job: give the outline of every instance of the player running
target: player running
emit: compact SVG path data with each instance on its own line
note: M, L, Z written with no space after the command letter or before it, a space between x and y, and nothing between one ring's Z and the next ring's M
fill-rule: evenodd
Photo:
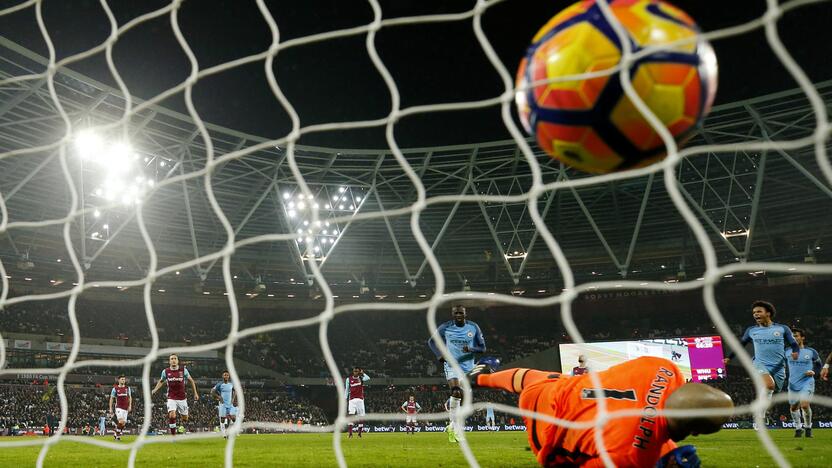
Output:
M181 415L181 419L184 424L188 422L189 414L185 384L186 380L190 382L193 390L193 397L195 402L199 400L199 395L196 384L186 368L179 365L178 355L172 353L169 357L169 367L164 369L161 373L160 379L152 391L154 395L162 386L165 381L167 384L167 401L166 406L168 414L169 426L170 435L176 435L177 431L176 416L177 412Z
M364 394L364 382L369 381L370 377L365 374L362 369L358 367L354 367L351 375L346 378L345 385L345 396L348 400L348 411L349 415L357 415L361 416L365 415ZM358 437L361 438L363 430L363 421L359 421L358 428ZM348 424L349 438L353 438L353 421Z
M126 384L126 377L120 374L117 379L117 383L112 389L110 395L108 417L113 418L113 403L116 402L115 415L117 422L116 429L114 432L114 440L120 440L129 415L132 409L132 396L131 389Z
M793 329L793 335L800 348L797 360L791 358L787 360L789 375L788 395L790 410L795 427L795 437L800 438L805 433L805 437L812 438L812 410L810 404L810 400L815 388L815 375L820 371L821 365L819 354L813 348L805 347L805 332L800 329ZM803 421L801 424L801 409L803 414Z
M421 406L415 401L415 397L411 394L406 401L401 405L401 409L406 415L406 423L407 433L411 434L411 435L415 433L416 419L416 414L421 411Z
M222 375L222 382L217 383L211 390L211 394L214 399L219 402L218 407L218 413L221 432L224 438L227 438L226 431L226 427L235 421L237 413L237 409L235 405L236 395L233 385L230 381L230 372L224 371Z
M454 305L451 312L453 319L441 324L437 330L437 334L428 339L428 346L444 366L445 377L451 390L459 385L459 377L442 355L435 342L436 337L443 341L448 349L451 356L457 361L463 372L468 373L475 367L474 353L484 353L486 349L484 338L480 328L475 322L466 320L466 308L461 305ZM458 407L459 400L455 403ZM455 398L452 394L450 398Z
M624 467L689 467L700 466L694 446L677 447L675 443L690 435L709 434L719 431L730 416L674 417L657 415L658 410L676 410L700 408L717 409L733 409L733 401L724 392L700 383L686 383L678 367L671 360L655 357L639 357L597 373L603 392L599 395L594 386L590 375L574 376L551 372L527 369L511 369L489 374L490 368L479 364L470 375L477 385L519 393L519 407L572 422L595 422L598 398L605 398L607 411L638 410L640 415L613 419L604 425L602 431L604 446L614 465ZM524 416L530 446L540 464L546 466L604 467L600 450L595 444L595 426L570 429Z
M786 360L785 347L791 347L791 359L798 359L799 347L790 329L785 325L773 322L776 312L775 308L771 303L763 301L755 301L752 305L752 313L757 325L748 327L742 337L741 342L743 346L753 341L754 355L753 362L757 372L761 374L767 389L767 395L770 400L775 390L781 390L786 376L785 365ZM725 365L737 354L732 351L724 360Z

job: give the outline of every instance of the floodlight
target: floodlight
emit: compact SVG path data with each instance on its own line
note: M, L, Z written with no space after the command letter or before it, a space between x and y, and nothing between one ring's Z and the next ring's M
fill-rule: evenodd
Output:
M103 141L100 136L89 130L84 130L78 134L75 140L76 147L82 158L96 160L103 148Z

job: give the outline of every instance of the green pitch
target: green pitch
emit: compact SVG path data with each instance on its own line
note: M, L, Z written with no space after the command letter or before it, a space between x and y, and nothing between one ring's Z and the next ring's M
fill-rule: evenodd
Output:
M392 467L405 466L450 467L466 466L458 446L448 443L446 435L439 433L428 433L411 436L398 434L370 434L361 439L342 439L345 457L351 467ZM250 467L278 466L287 467L335 466L331 435L313 434L289 434L285 435L245 435L239 438L235 447L235 466ZM709 436L690 439L698 448L704 467L772 467L773 462L762 449L753 431L732 430ZM137 467L199 467L222 466L225 441L219 439L187 442L181 439L173 444L150 443L138 453ZM536 462L528 450L524 433L472 433L467 436L481 465L485 467L536 467ZM792 431L780 430L772 432L773 438L794 467L832 466L832 430L815 430L815 439L794 439ZM126 467L128 452L109 450L75 442L70 438L51 449L45 463L47 467L83 466L88 467ZM35 466L39 447L1 449L0 466L7 467ZM11 438L0 438L0 445Z

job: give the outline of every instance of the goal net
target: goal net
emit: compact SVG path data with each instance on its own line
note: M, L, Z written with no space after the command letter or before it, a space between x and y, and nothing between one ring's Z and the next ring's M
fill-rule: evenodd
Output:
M646 115L667 146L667 159L648 167L600 176L583 176L552 162L528 139L512 115L515 70L506 67L483 24L491 11L508 2L481 0L461 12L388 17L378 0L367 1L371 19L362 24L283 39L274 10L263 0L256 1L257 13L269 28L270 46L246 56L208 66L198 62L193 39L182 32L185 2L176 1L120 22L106 0L99 3L108 38L94 47L60 58L49 22L44 20L45 1L30 0L0 9L0 19L33 15L47 54L44 58L1 36L4 66L0 69L0 139L0 236L7 236L0 255L0 317L25 305L32 314L39 313L38 303L59 303L72 332L63 347L67 359L58 366L17 366L7 358L19 336L0 339L0 376L37 375L55 379L61 418L49 437L0 442L0 448L41 445L38 467L64 435L71 406L68 376L80 368L141 369L142 422L136 439L125 444L81 437L78 442L130 452L129 467L143 446L173 442L174 436L148 437L155 412L151 392L162 360L172 353L220 352L234 384L239 411L225 447L225 465L233 465L236 437L249 429L332 433L332 445L339 465L347 466L340 438L348 424L359 421L405 421L403 412L348 416L343 371L331 348L330 324L343 314L376 311L422 311L431 335L453 303L482 303L534 308L559 307L562 323L572 343L586 342L573 313L573 303L583 295L608 291L697 291L716 330L752 378L756 399L735 409L733 414L752 414L760 427L769 404L763 381L717 304L715 289L728 276L761 272L801 275L832 275L832 266L814 261L755 261L748 256L766 159L782 158L829 202L832 171L827 148L830 85L813 85L778 35L778 21L819 1L767 1L763 15L703 34L713 42L764 30L768 46L800 89L763 102L776 112L791 105L804 109L801 118L777 128L766 127L766 110L749 102L716 110L699 135L681 149L653 115ZM562 246L565 234L546 221L553 193L574 193L582 212L590 211L577 194L582 190L629 182L645 183L643 206L654 183L665 187L669 209L682 220L692 240L688 247L701 262L700 271L671 280L627 279L632 251L619 261L601 234L601 241L623 275L609 281L575 267ZM338 399L336 420L324 426L261 421L247 415L249 389L240 384L239 344L265 334L317 326L321 355ZM486 58L503 91L484 99L403 106L399 85L379 50L383 34L402 28L462 24L474 31L472 40ZM284 91L274 62L304 46L357 39L364 42L367 57L387 92L390 105L383 118L306 123ZM458 289L436 248L449 224L427 233L424 217L451 206L442 216L449 221L460 207L470 206L489 219L492 207L523 212L526 230L516 227L506 240L494 223L479 224L499 248L499 268L505 267L517 288L478 287L463 277ZM356 277L357 301L342 301L326 269L328 259L356 226L374 221L390 235L405 273L402 284L430 284L417 301L374 292ZM206 123L194 101L196 84L255 67L271 94L271 105L287 115L291 127L278 138L258 138ZM288 246L290 256L281 260L299 271L290 284L310 282L309 298L317 313L242 327L240 302L268 295L265 272L249 271L252 287L238 283L234 254L279 244ZM80 359L85 327L81 300L103 289L137 295L148 334L144 353L131 359ZM151 23L168 26L182 52L187 73L174 85L144 101L135 97L112 53L121 38ZM496 107L512 141L436 151L407 149L398 143L396 129L403 119ZM195 294L218 298L231 314L225 338L187 346L165 346L159 332L169 326L165 314L189 301L160 295L185 271L196 271ZM717 219L691 195L689 176L700 169L692 161L729 154L739 156L755 183L746 188L748 213L746 219ZM301 146L298 141L311 135L363 129L382 130L388 147L385 151L331 150ZM60 271L48 287L37 287L27 275L42 263L13 239L41 239L31 233L41 233L63 248ZM510 153L516 164L527 167L524 181L502 191L484 177L469 177L473 167L497 152ZM534 244L552 266L560 288L535 296L522 289L524 268ZM192 251L186 257L166 247L165 206L176 200L187 215ZM286 221L281 228L246 236L240 234L266 199L280 208L270 214ZM74 69L90 59L103 60L117 88L97 96L97 85ZM456 182L453 193L426 182L432 169L453 160L466 170L447 177ZM404 218L414 249L424 260L414 266L402 251L391 218ZM495 403L496 411L568 427L588 426ZM460 380L466 398L455 418L458 425L488 403L473 401L470 381ZM385 206L376 189L379 184L411 194L406 204ZM626 66L607 69L642 111L648 108L632 91ZM778 466L790 465L765 430L756 434ZM601 398L595 429L635 414L608 411ZM357 165L384 175L368 185L348 171ZM172 98L183 99L189 127L164 105ZM261 173L266 181L257 187L233 184L248 173ZM96 171L118 173L109 183L93 184L85 174ZM480 464L464 437L458 446L471 467ZM130 248L100 255L121 236L129 236ZM210 248L197 240L204 228L218 232ZM142 149L139 135L156 138L154 154ZM740 119L755 128L743 137L732 126ZM420 413L421 420L447 421L447 413ZM314 167L337 169L343 160L344 170L319 178ZM102 223L102 215L120 212L119 225ZM600 435L595 438L607 466L613 466ZM458 374L463 371L440 342L445 359ZM8 112L33 99L38 101L27 113ZM252 195L251 205L236 204L235 193ZM212 288L206 280L214 267L222 274ZM133 167L152 167L153 177L130 172ZM56 176L44 186L41 175L52 167ZM495 160L484 173L502 170L504 160ZM832 399L815 395L812 402L832 407ZM82 97L96 104L85 110L76 105ZM192 433L188 439L219 437L213 433ZM135 263L132 276L121 273L126 263ZM625 49L622 64L639 58ZM100 258L109 258L108 269L96 268ZM619 24L600 0L609 22ZM739 178L722 162L729 179ZM112 320L128 320L113 309ZM593 384L600 388L598 374L590 373ZM638 237L642 215L633 226ZM191 213L197 197L202 209ZM698 174L704 188L708 174ZM692 409L689 414L715 414Z

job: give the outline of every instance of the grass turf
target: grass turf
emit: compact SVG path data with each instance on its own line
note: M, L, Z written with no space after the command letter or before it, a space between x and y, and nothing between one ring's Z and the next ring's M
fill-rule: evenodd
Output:
M370 434L361 439L349 440L342 436L342 447L349 466L366 467L426 466L433 467L465 466L465 461L458 447L449 443L444 433L425 433L412 436L397 434ZM335 466L331 434L289 434L284 435L245 435L238 438L235 448L235 466L253 467L272 466ZM773 466L773 461L763 449L754 432L749 430L732 430L687 440L697 446L704 467L760 467ZM179 440L173 444L150 443L140 450L137 459L137 467L194 467L223 466L225 440L220 439L191 441ZM525 433L471 433L467 437L480 464L485 467L533 467L538 465L527 448ZM126 466L129 452L105 449L75 441L78 437L70 437L50 449L44 465L50 467L78 466L91 467L115 467ZM778 430L771 433L774 440L794 467L832 466L832 431L816 430L814 439L794 439L792 430ZM17 467L34 466L40 447L4 448L0 451L0 466ZM11 439L2 437L0 444Z

